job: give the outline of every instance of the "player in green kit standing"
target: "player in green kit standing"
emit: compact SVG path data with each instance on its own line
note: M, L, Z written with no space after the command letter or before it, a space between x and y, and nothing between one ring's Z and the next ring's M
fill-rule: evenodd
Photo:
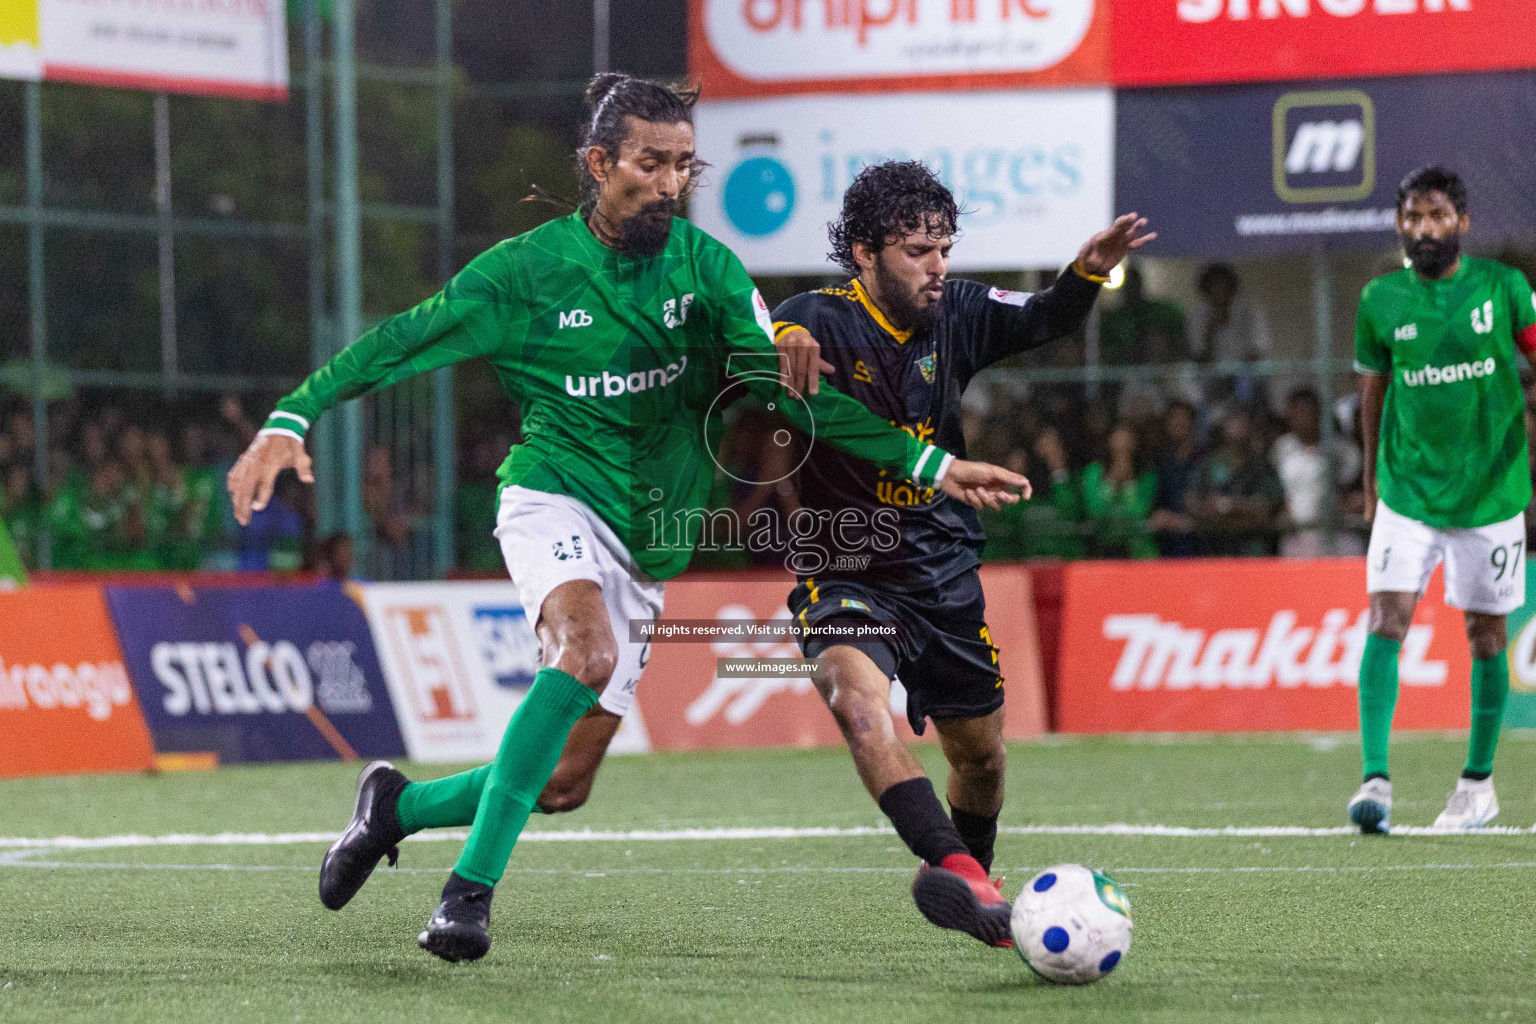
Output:
M243 523L269 500L278 474L289 467L313 481L303 435L326 408L411 376L475 356L490 359L504 388L522 406L524 439L501 466L496 536L542 646L543 666L509 724L495 761L470 772L414 784L384 761L367 766L359 780L355 816L322 862L319 895L332 910L344 906L405 835L430 827L473 826L436 911L418 939L422 947L447 960L477 959L489 951L489 902L518 836L565 752L597 759L633 698L648 646L631 638L630 623L661 614L664 582L687 567L702 521L714 470L703 444L704 422L736 355L778 361L780 376L744 375L749 387L821 440L896 475L975 503L1014 502L1026 478L992 466L961 460L918 440L831 388L822 389L812 341L776 348L768 309L733 253L674 214L695 170L691 91L612 74L596 77L586 95L592 111L579 164L589 197L579 211L499 244L473 260L440 294L372 329L282 400L228 478L236 518Z
M1417 602L1438 563L1445 561L1447 603L1464 611L1472 658L1472 719L1467 762L1436 827L1463 829L1483 826L1499 812L1492 779L1493 760L1508 693L1506 616L1525 602L1525 510L1532 497L1517 351L1536 351L1536 297L1520 270L1460 254L1461 240L1469 228L1466 187L1456 174L1438 166L1410 173L1399 188L1397 226L1410 267L1371 281L1362 292L1357 321L1355 366L1360 375L1364 423L1366 512L1373 520L1367 567L1370 618L1358 689L1364 782L1348 805L1349 820L1367 834L1389 831L1391 801L1388 748L1398 685L1398 659Z

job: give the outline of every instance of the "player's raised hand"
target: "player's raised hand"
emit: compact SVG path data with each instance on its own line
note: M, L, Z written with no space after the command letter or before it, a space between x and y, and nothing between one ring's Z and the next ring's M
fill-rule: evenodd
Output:
M227 485L237 522L243 527L249 524L252 512L264 509L271 498L278 475L285 469L293 468L302 482L313 484L312 462L300 440L280 434L266 434L256 436L228 474Z
M940 484L942 491L974 508L1000 509L1003 504L1015 504L1031 496L1032 490L1029 480L1022 475L992 464L956 459L948 468Z
M1144 232L1149 222L1134 212L1119 216L1110 227L1089 239L1078 253L1077 261L1079 268L1095 276L1107 276L1130 252L1140 248L1157 237L1156 232Z
M819 394L819 382L821 374L834 372L836 367L820 357L820 345L806 329L797 327L783 332L774 342L778 352L780 376L792 396L797 398L806 393L814 395Z

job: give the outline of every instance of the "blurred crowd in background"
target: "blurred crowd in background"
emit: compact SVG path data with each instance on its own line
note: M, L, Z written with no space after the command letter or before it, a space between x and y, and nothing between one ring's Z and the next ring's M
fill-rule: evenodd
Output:
M1262 306L1245 299L1233 268L1214 263L1199 274L1199 306L1190 309L1147 295L1133 267L1119 295L1106 301L1099 325L1100 360L1107 367L1138 365L1139 372L1099 383L1032 384L1028 373L1004 368L977 380L965 397L964 425L969 456L1026 473L1034 485L1034 500L984 515L988 560L1362 554L1366 543L1358 403L1346 381L1328 410L1310 382L1225 370L1268 357L1269 325ZM26 564L36 566L40 537L47 531L53 569L111 571L163 570L308 571L335 576L402 577L430 542L431 479L418 468L416 480L396 471L390 448L375 444L364 450L363 492L367 537L319 533L313 490L285 473L270 503L244 528L234 522L223 477L252 438L272 398L228 395L173 401L121 393L89 393L48 404L47 486L37 487L31 404L22 397L0 402L0 514ZM504 420L460 425L454 522L456 572L500 576L505 570L495 537L496 469L518 436L517 411L508 404ZM762 471L780 422L760 408L738 409L721 453L725 463ZM791 479L773 486L744 485L721 472L711 502L744 516L770 503L786 514L797 506ZM781 561L782 552L702 552L696 564L717 567ZM1332 445L1324 444L1324 417L1332 418Z

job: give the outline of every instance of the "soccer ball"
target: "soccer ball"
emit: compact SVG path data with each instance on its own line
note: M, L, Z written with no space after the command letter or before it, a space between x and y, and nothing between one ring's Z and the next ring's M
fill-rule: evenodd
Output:
M1131 945L1133 927L1128 899L1109 876L1076 864L1062 864L1043 870L1029 881L1014 904L1011 926L1015 949L1030 969L1052 983L1078 985L1097 981L1114 970Z

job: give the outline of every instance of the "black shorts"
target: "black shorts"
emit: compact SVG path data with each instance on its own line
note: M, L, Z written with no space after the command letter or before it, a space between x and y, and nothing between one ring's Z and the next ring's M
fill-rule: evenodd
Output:
M991 642L985 619L985 600L978 573L973 570L924 595L923 600L850 581L817 577L803 580L790 595L787 606L796 619L807 631L836 622L855 623L860 620L897 623L896 637L847 639L807 634L799 642L805 658L816 658L833 645L851 646L864 652L889 678L899 677L907 693L907 718L918 735L925 731L925 717L940 720L984 717L1004 705L1003 678L999 673L998 650Z

